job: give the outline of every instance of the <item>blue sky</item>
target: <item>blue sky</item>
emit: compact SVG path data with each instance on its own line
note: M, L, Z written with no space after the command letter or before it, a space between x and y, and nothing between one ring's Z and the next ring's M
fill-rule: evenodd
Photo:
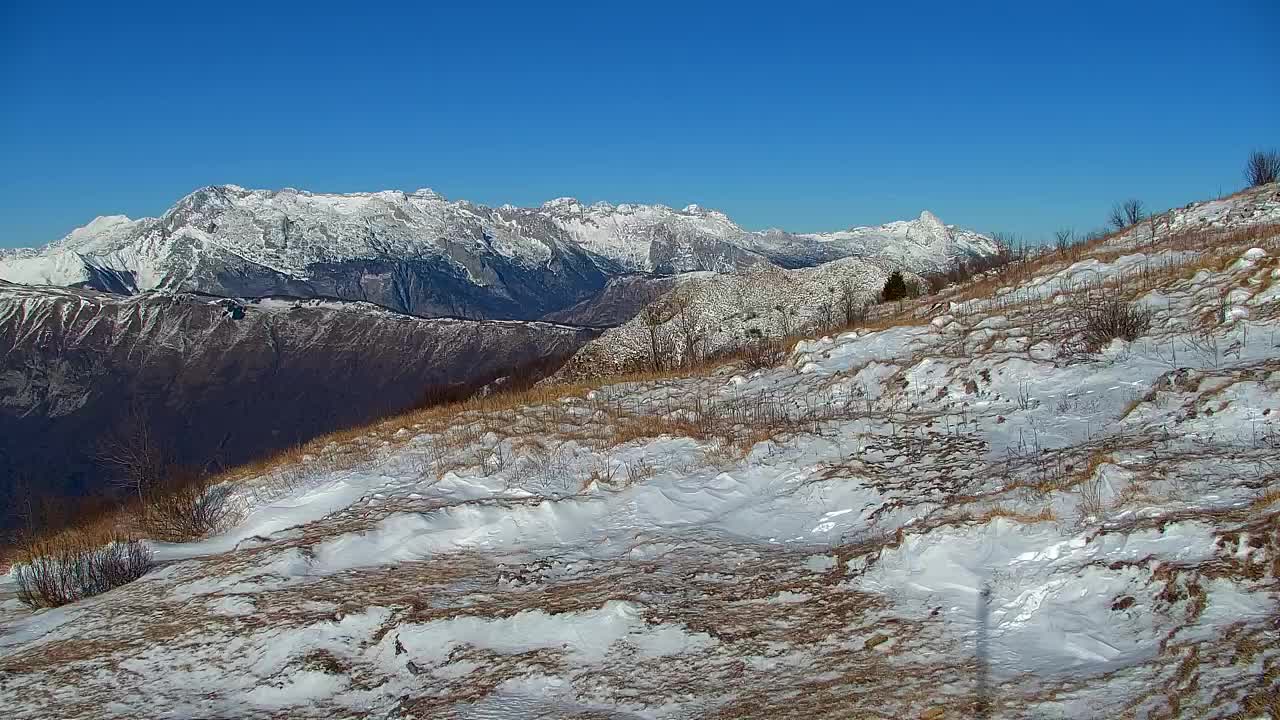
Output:
M927 207L949 223L1041 240L1063 225L1084 230L1101 224L1113 201L1133 195L1161 209L1237 189L1248 150L1280 145L1280 2L1027 2L966 7L964 3L500 3L342 4L267 2L74 4L0 0L0 246L42 244L101 214L155 215L198 186L217 183L339 191L432 187L447 196L491 204L532 204L567 194L586 201L696 203L723 210L748 228L833 229L910 217Z

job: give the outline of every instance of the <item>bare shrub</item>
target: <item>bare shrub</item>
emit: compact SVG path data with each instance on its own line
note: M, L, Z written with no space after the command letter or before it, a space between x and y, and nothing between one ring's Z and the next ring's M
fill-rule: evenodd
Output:
M836 310L834 303L829 300L819 305L817 312L817 331L822 332L837 327Z
M1245 178L1250 186L1254 187L1275 182L1280 178L1280 152L1273 150L1268 151L1256 150L1250 154L1244 172Z
M490 476L502 471L510 464L512 457L505 443L499 441L487 455L482 458L481 465L482 472L486 476Z
M781 342L767 338L761 337L747 342L743 348L742 353L743 362L750 370L756 370L777 367L785 358L785 349Z
M944 273L929 273L922 276L923 280L927 285L927 292L932 295L936 295L949 285L948 275Z
M232 515L229 503L230 487L224 484L214 483L209 476L175 469L164 482L149 493L143 511L143 528L148 535L156 539L173 542L182 542L202 537L225 528L230 521Z
M651 464L643 457L633 461L625 461L624 466L628 485L636 485L653 476L655 471Z
M996 245L996 253L989 255L975 256L959 259L944 273L938 273L926 278L930 286L939 290L947 286L960 284L990 274L1004 278L1016 276L1020 268L1026 266L1030 255L1026 246L1012 233L993 232L989 235Z
M1089 352L1096 352L1118 337L1130 342L1147 331L1151 324L1151 313L1147 310L1135 307L1118 297L1114 296L1080 304L1075 310L1073 318L1075 324L1081 334L1085 349Z
M72 539L65 539L57 543L46 541L33 543L24 548L22 560L11 570L17 581L19 600L32 609L59 606L108 591L139 578L154 566L152 552L137 540L111 542L105 546Z
M539 443L534 443L524 449L521 468L526 481L544 494L552 494L569 491L574 477L570 451L561 443L549 447Z
M1090 519L1101 519L1105 511L1105 505L1102 499L1102 476L1096 473L1080 482L1080 501L1078 507L1080 523L1085 524Z

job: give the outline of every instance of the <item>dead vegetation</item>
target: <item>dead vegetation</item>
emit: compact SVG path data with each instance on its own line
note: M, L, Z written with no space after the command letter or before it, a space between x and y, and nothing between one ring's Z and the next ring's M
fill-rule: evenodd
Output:
M210 476L202 474L184 474L176 470L148 494L142 512L142 530L153 539L174 542L182 542L203 537L226 527L234 515L228 502L231 486L216 482Z
M1151 325L1152 315L1149 310L1134 306L1116 295L1106 297L1086 299L1076 305L1071 318L1072 322L1080 336L1084 349L1088 352L1097 352L1116 339L1132 341L1147 332Z
M1280 152L1273 150L1266 151L1262 150L1255 150L1249 155L1244 172L1245 180L1251 188L1275 182L1280 179Z
M151 552L140 541L119 539L102 546L92 538L75 538L65 537L57 541L36 541L23 548L12 571L17 581L19 599L30 608L56 607L99 594L128 583L142 576L153 566Z

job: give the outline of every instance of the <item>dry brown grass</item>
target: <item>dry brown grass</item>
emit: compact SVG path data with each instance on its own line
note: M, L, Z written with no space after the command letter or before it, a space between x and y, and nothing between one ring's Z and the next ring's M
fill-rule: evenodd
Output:
M110 512L88 516L71 526L48 532L21 531L12 543L0 547L0 567L6 567L29 559L32 547L71 548L87 546L101 547L113 542L125 542L141 537L142 533L138 521L141 515L138 511L136 502L131 502Z
M1250 508L1254 510L1260 510L1268 507L1280 501L1280 486L1262 493L1251 502Z
M1004 518L1023 523L1051 522L1056 520L1057 518L1050 508L1044 508L1035 513L1028 513L997 506L978 513L964 513L955 518L956 522L985 524L997 518Z

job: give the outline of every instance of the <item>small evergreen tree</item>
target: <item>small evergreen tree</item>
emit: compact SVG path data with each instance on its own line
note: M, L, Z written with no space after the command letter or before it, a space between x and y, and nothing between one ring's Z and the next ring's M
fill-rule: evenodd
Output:
M896 301L906 298L909 294L908 288L904 278L900 271L894 271L887 280L882 292L882 299L886 302Z

